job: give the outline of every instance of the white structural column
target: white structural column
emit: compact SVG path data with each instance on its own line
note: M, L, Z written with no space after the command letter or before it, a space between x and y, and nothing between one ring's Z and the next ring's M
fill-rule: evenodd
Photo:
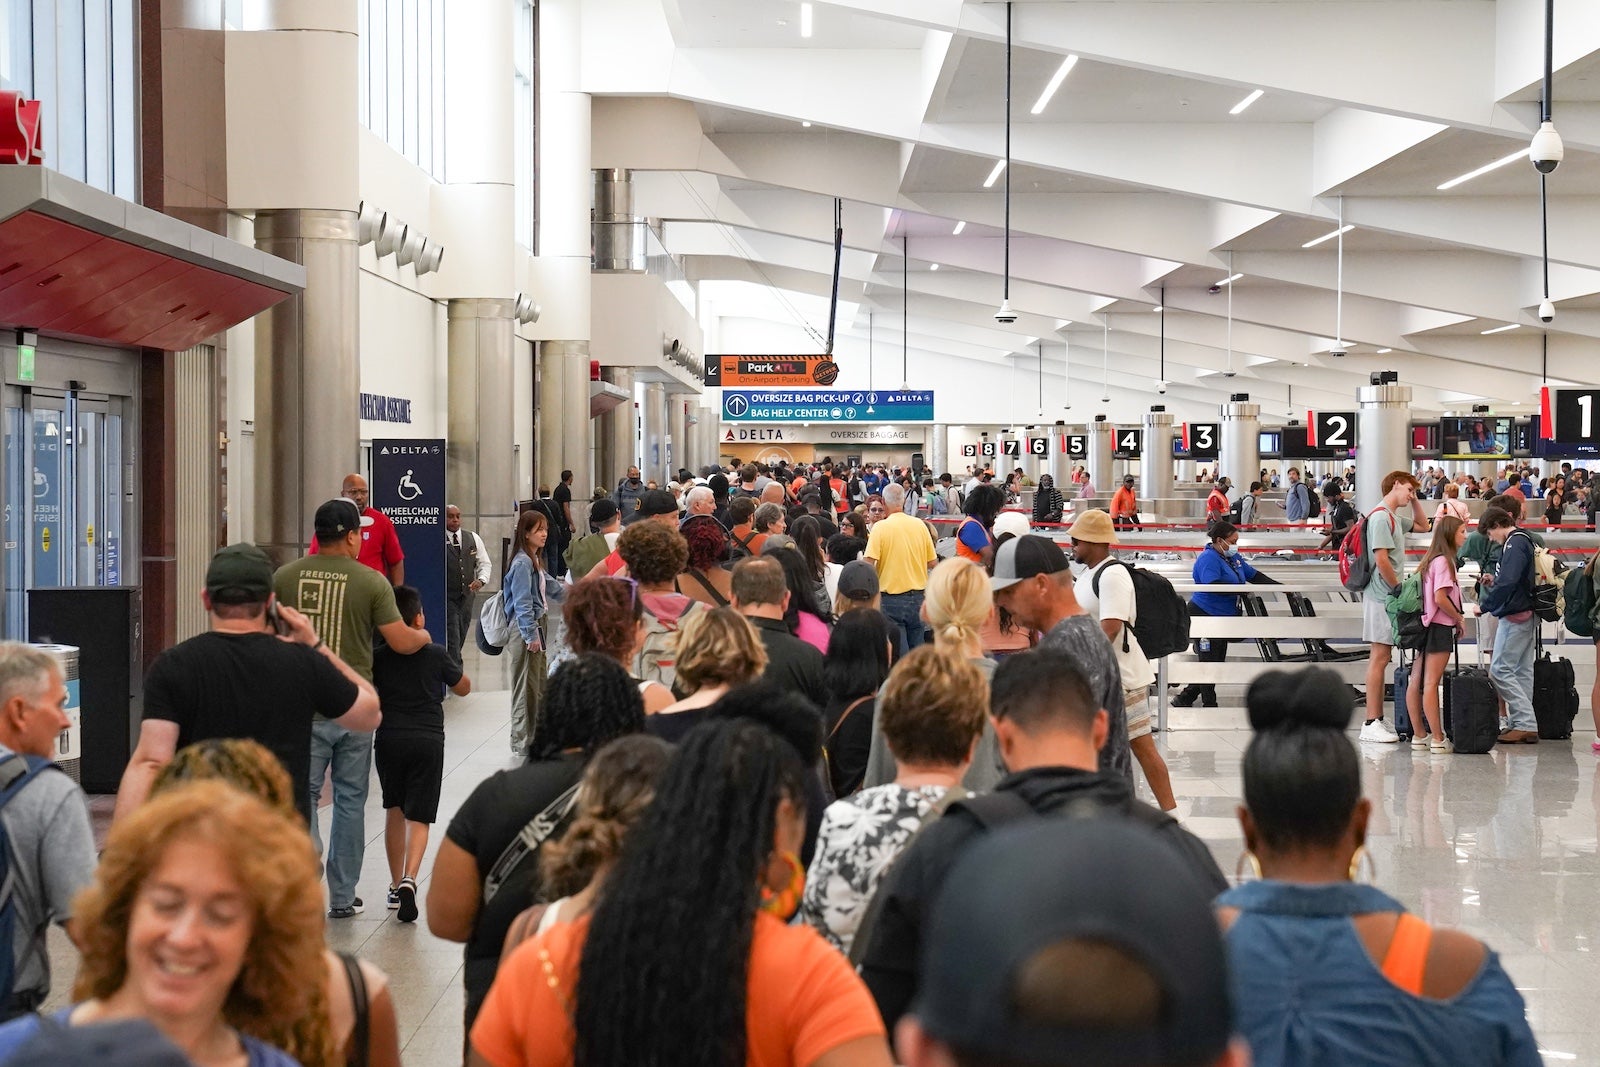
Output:
M1098 494L1110 495L1113 465L1114 429L1104 415L1097 415L1094 422L1087 426L1087 470L1092 485Z
M590 164L591 100L581 89L582 0L540 0L537 6L540 33L538 138L539 142L538 206L540 274L552 299L582 301L582 308L563 307L558 341L540 345L541 361L561 360L565 365L558 371L547 365L541 370L560 381L553 407L541 402L539 436L560 441L554 468L539 472L538 478L553 483L561 469L572 469L580 485L587 481L594 467L588 397L590 323L588 311L591 238L590 213L593 177ZM621 472L602 472L598 475L615 479ZM541 460L551 458L541 446Z
M1142 479L1138 489L1141 500L1146 502L1146 507L1153 515L1162 516L1171 512L1169 507L1156 501L1168 501L1173 495L1173 470L1174 464L1172 443L1176 434L1175 416L1165 410L1165 405L1153 405L1144 418L1144 436L1142 456Z
M635 405L632 399L634 392L633 370L629 368L602 368L603 379L626 392L630 399L619 404L601 417L599 431L599 445L594 484L611 489L626 472L627 468L637 462L637 418Z
M1367 385L1358 389L1358 446L1356 461L1356 508L1364 514L1376 507L1382 496L1381 485L1383 478L1393 470L1411 471L1409 426L1412 395L1410 387L1398 384Z
M669 393L667 397L667 431L670 442L664 466L667 479L674 479L678 470L687 465L691 450L689 446L687 422L686 402L689 398L687 394Z
M643 394L642 420L643 428L643 453L641 471L645 482L655 478L660 484L665 485L666 453L665 440L667 432L667 395L663 384L656 382L646 384Z
M563 440L563 404L565 392L564 380L569 362L561 348L565 342L543 341L537 346L536 367L536 406L534 487L544 484L554 488L564 467Z
M1051 439L1048 469L1055 483L1056 488L1066 495L1073 463L1069 456L1065 438L1074 430L1063 420L1058 420L1049 429Z
M1240 393L1221 408L1221 436L1217 472L1230 478L1234 486L1242 493L1248 492L1251 482L1259 478L1260 463L1259 440L1260 418L1260 404L1250 402L1249 395Z

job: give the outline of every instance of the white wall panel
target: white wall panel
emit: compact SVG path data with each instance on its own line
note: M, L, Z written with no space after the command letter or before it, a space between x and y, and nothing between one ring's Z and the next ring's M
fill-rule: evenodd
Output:
M411 399L411 424L361 420L362 439L377 437L422 438L445 437L445 398L440 387L444 376L445 350L441 334L439 306L434 302L364 271L360 276L361 362L361 392Z

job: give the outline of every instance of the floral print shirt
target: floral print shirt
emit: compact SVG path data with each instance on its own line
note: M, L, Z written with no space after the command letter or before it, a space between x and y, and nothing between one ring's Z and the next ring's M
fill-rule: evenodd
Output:
M848 954L857 929L884 873L946 790L939 785L908 789L892 783L864 789L827 807L818 834L817 845L807 876L800 913L801 921L809 924L840 951Z

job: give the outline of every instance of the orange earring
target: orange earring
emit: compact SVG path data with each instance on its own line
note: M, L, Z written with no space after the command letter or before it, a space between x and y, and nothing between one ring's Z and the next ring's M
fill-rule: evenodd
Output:
M786 922L798 911L805 884L805 871L798 858L793 852L785 851L777 853L789 872L787 884L778 891L764 885L761 891L761 909Z

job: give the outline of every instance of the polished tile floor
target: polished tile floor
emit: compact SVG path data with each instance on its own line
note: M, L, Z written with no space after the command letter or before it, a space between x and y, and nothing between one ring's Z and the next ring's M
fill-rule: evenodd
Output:
M1486 940L1500 955L1526 999L1532 1025L1549 1062L1600 1063L1600 1028L1594 1025L1593 991L1600 986L1600 862L1596 853L1600 823L1600 783L1587 729L1569 742L1546 742L1480 756L1431 756L1403 746L1361 745L1364 791L1374 804L1369 843L1377 868L1377 884L1430 922L1458 927ZM389 972L407 1063L430 1066L456 1063L461 1045L461 948L428 934L425 921L403 926L382 905L388 878L381 844L382 816L374 780L366 825L370 840L359 894L369 903L363 916L329 924L329 941L337 949L357 951ZM1240 761L1250 736L1242 709L1175 710L1170 731L1160 737L1186 824L1211 845L1224 871L1233 872L1242 847L1235 813L1240 795ZM439 835L456 808L483 777L512 763L507 744L507 665L471 654L467 665L479 691L447 704L447 755L440 818L423 872L428 875ZM52 933L58 1003L64 1001L75 966L70 945ZM1578 722L1588 725L1587 707Z

